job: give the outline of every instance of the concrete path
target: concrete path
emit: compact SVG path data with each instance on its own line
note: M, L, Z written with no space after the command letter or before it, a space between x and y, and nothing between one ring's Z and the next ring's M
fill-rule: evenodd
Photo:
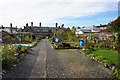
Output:
M41 44L39 47L40 51L39 53L36 61L33 69L32 70L30 77L31 78L45 78L46 76L46 67L45 69L46 63L46 42L47 41L43 40L42 39Z
M16 68L8 72L4 77L5 78L109 78L110 76L109 71L107 71L103 70L104 67L92 60L91 60L86 56L76 52L70 51L65 51L57 50L53 51L48 41L49 40L43 39L37 44L38 45L31 50L33 50L32 54L30 54L22 59L20 63L18 64Z

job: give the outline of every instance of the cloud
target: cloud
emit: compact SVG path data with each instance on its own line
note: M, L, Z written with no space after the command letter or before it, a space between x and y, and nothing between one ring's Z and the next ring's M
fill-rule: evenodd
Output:
M46 25L46 24L50 24L56 21L61 18L68 17L75 18L79 17L88 16L94 15L99 13L113 10L117 10L117 4L118 0L100 0L102 1L94 0L76 0L0 0L0 24L7 25L8 27L10 22L11 24L11 22L15 25L13 26L18 25L20 27L21 27L26 24L25 23L33 21L35 25L38 25L40 21L41 22ZM63 21L64 23L64 20Z

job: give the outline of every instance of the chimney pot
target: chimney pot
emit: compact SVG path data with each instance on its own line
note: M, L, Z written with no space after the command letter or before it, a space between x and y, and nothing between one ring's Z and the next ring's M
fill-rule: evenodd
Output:
M12 34L12 23L10 23L10 31Z
M39 24L39 27L41 27L41 21Z
M61 28L64 28L64 24L63 25L62 23Z
M26 23L26 27L28 27L28 23Z
M33 22L31 22L31 26L33 26Z
M58 24L57 22L56 25L56 29L58 25Z

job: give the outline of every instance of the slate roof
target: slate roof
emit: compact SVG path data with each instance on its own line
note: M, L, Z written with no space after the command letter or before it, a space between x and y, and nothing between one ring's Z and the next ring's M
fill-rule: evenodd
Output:
M62 28L50 27L44 27L32 26L28 26L28 28L30 28L32 32L36 32L34 33L39 32L37 33L44 32L50 32L51 31L53 33L60 29L64 31L66 31L67 28ZM24 29L23 28L23 30L24 30Z
M33 32L40 32L40 27L35 27L37 26L33 27L30 27L29 25L29 27L32 31Z
M20 28L16 31L18 32L22 32L22 30L24 29Z

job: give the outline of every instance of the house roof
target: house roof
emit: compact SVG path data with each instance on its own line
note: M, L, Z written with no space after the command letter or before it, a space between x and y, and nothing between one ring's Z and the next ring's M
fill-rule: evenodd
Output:
M1 35L0 36L1 37L2 37L10 35L11 34L7 32L2 30L1 32L0 30L0 34L3 34Z
M24 29L20 28L16 31L18 32L22 32L22 30Z
M37 26L33 27L30 27L29 25L29 27L32 31L33 32L40 32L40 27L35 27Z
M49 32L50 29L53 33L57 31L58 30L63 29L61 30L66 31L66 28L62 28L50 27L44 27L32 26L28 26L28 28L30 28L32 32ZM22 32L24 30L23 28Z
M108 25L101 25L99 26L95 26L98 27L106 27Z

